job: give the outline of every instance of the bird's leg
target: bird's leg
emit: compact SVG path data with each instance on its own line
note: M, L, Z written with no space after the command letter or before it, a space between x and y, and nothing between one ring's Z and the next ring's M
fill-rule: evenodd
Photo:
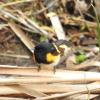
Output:
M38 69L38 73L41 69L41 65L39 63L38 67L37 71Z
M56 66L54 66L53 71L54 75L56 71Z

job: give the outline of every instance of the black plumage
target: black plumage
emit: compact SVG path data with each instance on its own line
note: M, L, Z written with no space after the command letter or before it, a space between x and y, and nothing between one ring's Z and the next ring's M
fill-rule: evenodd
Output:
M34 52L35 58L38 63L40 63L49 64L53 62L48 62L46 58L46 54L48 53L52 53L54 55L58 55L58 52L57 52L55 47L54 47L52 43L44 42L41 43L35 47Z
M61 55L59 56L63 55L66 48L62 48L59 46L64 45L67 47L70 47L71 46L70 42L69 42L65 40L58 40L52 43L48 42L43 42L37 45L36 46L34 49L34 54L36 62L40 64L42 63L43 64L50 64L54 62L57 62L55 61L48 62L47 58L47 54L49 53L53 56L56 56ZM57 60L56 58L55 60Z

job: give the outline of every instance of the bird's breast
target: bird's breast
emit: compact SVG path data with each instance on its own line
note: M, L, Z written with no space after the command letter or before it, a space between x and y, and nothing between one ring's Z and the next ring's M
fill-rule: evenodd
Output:
M60 55L54 55L51 53L47 53L46 58L47 62L53 62L57 60L58 58L59 60Z

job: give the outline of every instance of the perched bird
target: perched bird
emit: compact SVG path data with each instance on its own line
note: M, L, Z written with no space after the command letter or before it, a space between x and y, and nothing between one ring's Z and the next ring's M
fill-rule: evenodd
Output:
M63 40L58 40L52 43L48 42L43 42L37 45L36 46L34 50L34 55L36 62L40 65L39 68L40 70L41 64L42 64L49 65L47 66L53 67L55 73L55 67L60 63L61 59L63 56L67 56L67 52L68 53L70 49L71 43L67 42L69 41Z

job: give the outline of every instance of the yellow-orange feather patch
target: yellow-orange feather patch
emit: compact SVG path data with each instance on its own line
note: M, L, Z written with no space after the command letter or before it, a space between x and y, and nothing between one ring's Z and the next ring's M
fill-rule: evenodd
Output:
M47 61L49 62L53 62L59 58L59 55L55 55L57 56L50 54L52 53L48 53L46 56Z

